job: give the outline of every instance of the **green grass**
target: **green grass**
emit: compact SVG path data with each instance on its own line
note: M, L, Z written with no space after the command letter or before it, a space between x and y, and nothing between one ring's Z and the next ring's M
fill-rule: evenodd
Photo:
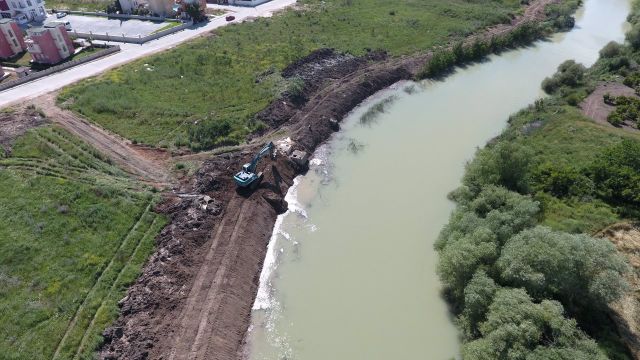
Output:
M84 11L105 11L108 5L113 4L113 1L109 0L47 0L46 5L47 9L69 10Z
M181 25L183 24L179 22L167 22L164 26L152 32L151 34L155 34Z
M618 143L625 138L640 140L640 135L598 124L582 115L576 107L555 104L553 99L546 102L545 106L537 109L533 106L513 116L510 121L511 125L502 136L503 141L509 141L531 150L533 164L553 163L559 165L569 165L578 169L584 169L592 163L595 155L600 153L606 148ZM556 229L573 233L592 233L622 219L614 206L598 199L589 197L560 199L545 193L537 193L535 198L541 202L543 213L542 223ZM524 126L536 122L542 126L532 131L523 131Z
M127 286L135 280L142 266L153 249L155 236L165 224L165 218L150 211L154 198L94 150L62 129L52 126L31 130L15 142L11 157L0 159L0 191L3 195L0 205L0 357L4 359L51 359L59 346L58 359L91 358L96 347L101 341L101 332L118 316L117 301L122 298Z
M197 40L161 54L140 60L63 90L59 98L61 102L74 98L71 108L106 128L132 140L159 146L190 145L195 149L216 145L242 142L247 134L260 126L251 120L253 115L264 108L290 85L279 74L285 66L319 48L328 47L356 55L365 54L368 49L383 49L396 56L425 50L457 40L487 25L508 21L511 15L520 9L520 0L485 0L469 1L415 0L396 2L377 0L305 0L298 5L305 10L290 10L271 18L225 27L217 31L217 35ZM230 129L203 144L189 139L189 129L200 130L199 125L213 123L231 123Z

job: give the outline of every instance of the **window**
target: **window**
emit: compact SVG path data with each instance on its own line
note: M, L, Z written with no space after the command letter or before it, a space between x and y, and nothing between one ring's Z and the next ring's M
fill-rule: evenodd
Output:
M31 0L27 0L27 3L30 8L32 5Z
M19 46L16 40L14 39L13 38L14 47L18 47Z

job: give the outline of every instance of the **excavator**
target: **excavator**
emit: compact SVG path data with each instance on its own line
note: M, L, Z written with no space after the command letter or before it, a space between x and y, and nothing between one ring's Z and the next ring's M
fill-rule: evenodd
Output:
M263 176L261 172L256 174L256 169L258 164L262 157L266 156L267 154L271 154L272 157L275 157L275 147L273 143L274 142L270 142L262 148L259 153L256 154L251 162L243 165L242 170L235 175L234 179L238 187L243 188L247 188L256 189L262 180Z

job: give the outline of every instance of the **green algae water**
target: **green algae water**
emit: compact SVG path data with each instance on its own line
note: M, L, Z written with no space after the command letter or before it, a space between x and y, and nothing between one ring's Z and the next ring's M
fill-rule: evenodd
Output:
M440 296L441 287L435 272L437 259L433 244L453 208L446 195L459 185L465 165L477 149L503 129L510 114L541 98L540 82L566 60L573 59L590 67L596 60L599 50L610 41L623 41L626 17L630 10L630 0L587 0L577 14L575 29L529 47L492 56L485 62L460 69L442 82L399 83L369 99L343 121L343 129L315 153L308 173L298 178L288 194L289 211L278 218L261 277L260 289L254 307L244 355L251 360L348 360L417 359L446 360L459 357L459 338L446 304ZM382 102L384 112L374 112L371 107Z

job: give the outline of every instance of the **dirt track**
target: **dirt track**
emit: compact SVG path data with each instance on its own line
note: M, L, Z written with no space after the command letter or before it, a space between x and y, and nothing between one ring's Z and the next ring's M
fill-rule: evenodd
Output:
M622 84L613 82L605 82L599 84L596 88L580 105L583 114L600 124L610 127L615 127L608 122L607 118L615 109L615 107L605 103L603 97L605 94L609 94L613 96L618 96L639 97L635 94L635 90ZM628 124L623 124L621 128L631 132L638 132L639 130Z
M170 177L165 165L161 163L160 158L153 159L147 154L134 148L130 142L91 123L70 111L64 110L56 106L55 99L58 93L51 93L35 99L34 104L46 114L49 119L90 144L108 157L123 169L142 181L164 186L170 182Z

